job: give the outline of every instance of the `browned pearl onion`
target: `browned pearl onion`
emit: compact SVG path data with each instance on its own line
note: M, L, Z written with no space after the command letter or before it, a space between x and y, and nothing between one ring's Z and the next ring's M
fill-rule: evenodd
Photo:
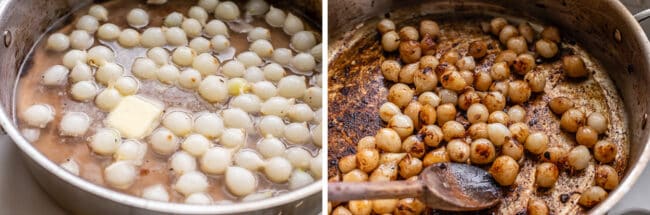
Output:
M434 70L439 80L441 75L449 71L458 71L458 69L452 64L445 62L440 61L440 62L438 65Z
M465 136L465 130L464 125L460 123L452 120L445 123L442 127L443 136L445 141L449 141L453 139L462 138L466 137Z
M433 147L437 147L443 139L443 133L441 129L438 126L434 125L426 125L428 126L423 126L418 133L419 135L423 136L424 143L428 146Z
M506 45L508 49L513 51L518 54L526 53L528 50L528 45L527 47L526 39L522 36L515 36L517 37L512 37L507 41Z
M518 122L509 126L510 133L511 133L513 138L519 142L525 142L528 137L530 133L529 128L527 124L522 122Z
M511 122L524 122L526 115L526 110L522 107L519 105L514 105L509 108L507 112Z
M417 158L422 158L426 152L426 148L423 139L418 135L412 135L408 137L402 142L402 150L406 152L409 156Z
M590 208L596 205L607 198L608 193L602 188L598 186L593 186L591 187L590 187L586 190L582 192L578 202L581 205L585 207Z
M388 19L382 19L379 23L378 21L377 27L378 31L382 34L384 34L390 31L394 31L396 28L396 27L393 21Z
M403 178L407 178L418 175L421 171L423 167L422 162L422 161L417 158L408 156L405 157L405 158L400 161L398 165L399 167L399 175L403 177Z
M459 72L455 71L448 71L444 73L443 73L441 77L441 83L444 88L447 89L458 92L459 91L463 90L467 85L464 78L461 76Z
M488 123L498 123L506 125L508 125L510 120L508 115L505 112L501 111L495 111L491 113L490 113L488 117Z
M594 146L593 153L596 160L602 163L609 163L613 161L616 157L617 153L617 149L615 144L610 141L606 140L602 140L597 142Z
M479 90L480 91L486 91L489 89L493 82L493 80L489 73L484 71L480 71L475 74L475 81L474 85L475 89Z
M608 165L601 165L596 168L594 179L596 185L601 187L605 189L606 190L612 190L616 188L618 186L619 182L619 178L618 174L614 168Z
M598 140L598 134L595 130L588 126L582 126L577 130L576 135L576 142L579 144L584 145L590 148L595 145Z
M438 82L436 74L434 73L432 68L428 67L425 68L418 71L415 75L413 79L414 84L416 88L415 92L417 93L415 94L420 94L420 93L433 90L436 86Z
M558 97L551 99L551 100L548 104L549 107L553 113L560 115L564 113L568 110L574 107L574 104L572 100L566 97Z
M419 63L412 63L406 65L402 67L399 73L399 77L398 78L400 83L410 84L414 83L414 79L415 75L419 72Z
M590 113L587 119L587 125L594 129L595 130L600 134L602 134L607 131L608 125L608 121L606 117L601 113L597 112Z
M474 82L474 72L467 70L463 70L461 71L460 72L461 76L462 76L466 83L467 84L470 86L472 86Z
M358 169L355 169L343 175L342 180L342 181L347 182L361 182L368 181L368 174Z
M420 44L421 51L423 55L434 55L436 52L436 43L434 40L434 38L428 35L424 35L422 38L422 39L419 44Z
M501 186L508 186L514 184L516 178L519 172L519 164L514 159L509 156L498 156L495 160L489 170L489 172L494 178Z
M379 153L377 149L371 148L369 149L362 149L357 151L355 160L357 163L358 168L362 171L369 173L376 169L378 167L379 163Z
M343 173L344 174L349 172L357 168L357 158L355 154L351 155L348 155L343 157L339 159L338 163L338 167L342 174Z
M512 65L515 72L520 75L525 75L536 67L536 64L534 56L530 54L526 53L522 54L520 54L515 60Z
M380 68L385 79L390 80L388 81L398 82L399 80L399 76L401 68L401 67L400 63L394 60L386 60L381 64Z
M539 199L533 199L528 201L527 209L526 213L530 215L547 215L549 214L549 210L546 204L543 200Z
M422 214L426 208L426 205L420 200L416 198L406 198L400 200L394 212L396 214Z
M372 210L372 201L370 200L353 200L348 202L349 214L348 212L349 215L366 214L371 214ZM330 210L327 211L331 211L331 208Z
M469 107L474 104L480 103L480 99L481 100L478 94L473 90L468 90L466 91L458 97L458 106L463 110L468 110Z
M437 119L437 115L436 108L435 108L429 104L424 104L426 105L423 105L419 113L419 121L424 125L430 125L435 124Z
M475 103L470 106L467 110L466 115L469 122L473 124L481 122L487 122L489 115L488 109L484 105L479 103Z
M470 43L468 48L468 52L467 54L475 58L475 59L479 59L483 57L487 54L487 45L485 41L481 40L477 40Z
M352 215L352 212L345 207L343 206L339 206L335 208L331 213L331 215Z
M579 145L570 150L567 156L567 162L570 167L575 170L581 170L587 168L592 157L587 147L580 145Z
M452 50L448 51L440 57L440 62L445 63L447 63L451 65L455 65L460 58L460 54L457 51Z
M399 30L399 35L402 40L402 41L409 40L414 41L418 41L419 39L419 33L415 27L411 26L405 26Z
M413 99L414 93L414 92L408 85L400 83L396 83L398 84L395 84L389 89L388 100L396 105L401 108L405 107Z
M357 143L357 150L366 149L375 149L376 145L376 141L374 136L368 136L361 138Z
M419 116L422 108L422 105L418 102L414 100L409 103L404 110L404 115L408 116L412 121L415 129L419 129L421 127L420 124Z
M439 105L436 110L437 114L437 121L438 125L444 125L446 122L454 120L456 116L457 111L454 105L449 103Z
M389 31L382 35L381 43L382 45L383 50L387 52L392 52L397 50L400 46L400 38L397 32L393 31Z
M447 104L447 103L455 105L457 105L458 101L458 93L455 91L443 88L438 88L438 94L440 98L440 102L443 104Z
M483 98L482 102L488 109L489 112L499 111L504 109L506 104L506 100L504 96L499 92L490 92Z
M528 43L532 43L536 32L528 22L523 22L518 25L518 29L521 35L525 38Z
M566 162L567 156L569 152L567 149L560 147L550 147L543 152L541 157L542 161L551 162L557 164L562 164Z
M588 70L587 70L583 60L580 56L574 55L570 55L568 56L564 56L562 59L562 67L565 74L570 77L575 78L580 78L588 76Z
M399 47L400 58L403 62L408 63L412 63L417 62L420 58L422 53L421 50L420 45L418 42L411 40L407 41L404 41L400 42Z
M508 64L505 62L499 62L494 64L493 64L490 70L490 74L493 80L498 81L504 80L510 77L510 70Z
M466 57L463 57L456 62L456 66L461 70L469 70L473 71L476 67L476 62L475 62L473 57L469 56L464 56Z
M489 91L493 91L500 92L503 96L507 97L508 96L509 88L510 88L509 85L510 81L508 80L504 80L500 81L492 82L494 83L490 86Z
M506 62L508 66L512 65L517 58L518 54L511 50L504 50L506 51L502 51L496 56L495 61L495 63Z
M369 178L369 181L387 181L396 180L398 173L398 169L396 161L395 163L388 163L380 164L375 171L372 172Z
M489 137L488 134L487 124L483 122L477 122L479 123L475 123L469 127L468 132L468 134L472 140L473 139L487 138Z
M503 27L503 28L499 33L499 39L502 44L506 44L509 39L514 37L519 36L519 32L518 32L517 28L511 25L507 25Z
M477 139L472 142L470 146L470 161L475 164L487 164L493 162L496 157L496 150L494 146L489 140L485 139Z
M563 130L574 133L575 132L576 132L579 127L585 124L585 116L583 112L575 108L570 108L570 109L563 113L561 118L560 125Z
M436 163L441 163L450 162L450 159L446 150L446 147L442 147L438 148L427 153L423 159L423 166L425 166L426 167Z
M377 148L385 152L400 152L401 148L401 141L400 137L398 133L392 129L388 128L382 128L376 133L375 137Z
M523 157L524 153L524 148L519 142L514 139L509 139L502 145L501 150L501 154L513 158L513 159L518 161L519 160Z
M553 26L546 26L541 33L541 38L557 43L559 43L561 39L559 29Z
M499 35L499 34L502 30L508 23L506 19L499 17L492 19L490 23L490 32L494 35Z
M401 114L392 117L390 121L388 123L388 128L390 128L397 132L401 139L403 139L407 137L413 133L414 127L412 120L408 116Z
M527 150L533 154L537 155L542 153L548 148L549 140L548 136L545 133L541 132L535 132L527 136L524 146L525 146L526 151Z
M426 56L422 56L419 61L419 68L422 69L429 68L434 69L438 66L439 62L437 58L435 56L429 55L424 55Z
M552 163L546 162L541 164L537 165L535 174L536 182L537 186L540 187L548 188L553 187L557 180L559 175L559 171L557 166Z
M558 52L558 48L556 44L552 41L545 39L539 39L535 44L535 51L541 56L545 58L551 58L555 56Z
M464 141L460 139L455 139L448 142L446 147L447 149L447 153L451 161L460 163L464 163L465 162L469 159L470 155L470 146Z
M525 75L524 80L528 83L530 87L532 92L543 92L546 84L546 76L540 71L532 71L530 72L529 72Z
M530 99L531 93L531 89L528 84L524 81L520 80L516 80L509 83L509 89L508 96L511 102L515 104L520 104L526 102Z
M423 35L427 35L433 38L435 38L439 35L440 31L439 26L435 21L427 20L422 20L420 23L420 34Z

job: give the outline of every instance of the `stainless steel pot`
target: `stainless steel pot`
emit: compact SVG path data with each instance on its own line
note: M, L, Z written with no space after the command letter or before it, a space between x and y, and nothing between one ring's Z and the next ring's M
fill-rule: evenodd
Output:
M321 200L321 183L314 183L304 188L265 200L248 203L225 205L201 206L158 202L147 200L117 192L91 183L75 176L64 170L44 156L22 137L13 120L15 113L13 105L13 89L18 78L18 72L21 64L33 45L46 30L51 25L62 16L79 7L92 3L90 0L5 0L0 2L0 29L3 33L0 44L0 75L0 124L21 150L28 167L36 180L49 195L61 206L73 214L316 214L322 211ZM304 14L312 20L321 20L321 0L302 1L298 0L276 1L274 4L280 4Z
M529 1L511 0L429 0L425 1L407 0L394 1L390 0L329 0L329 59L330 67L328 76L339 73L346 76L359 73L346 67L332 66L335 58L372 34L363 33L370 29L374 30L374 25L381 17L390 14L391 19L407 20L412 18L430 14L447 17L462 17L468 14L483 14L499 16L531 17L557 26L577 40L592 56L600 61L615 84L624 102L630 143L628 158L628 164L619 187L610 193L607 199L588 212L594 214L604 214L611 208L629 191L646 166L650 155L649 133L647 123L650 100L646 95L650 89L650 43L637 21L650 16L647 12L638 14L635 19L618 0L533 0ZM329 158L335 165L337 158L349 153L348 140L333 140L332 130L330 130L329 149ZM355 120L363 120L368 118L362 112L354 115ZM370 64L362 58L355 61L363 65ZM330 167L330 175L335 174L336 170ZM346 88L344 94L352 94L350 89ZM364 55L365 51L352 51ZM520 211L508 211L515 214ZM380 90L368 93L379 93ZM352 58L351 66L355 64ZM332 94L330 87L330 99Z

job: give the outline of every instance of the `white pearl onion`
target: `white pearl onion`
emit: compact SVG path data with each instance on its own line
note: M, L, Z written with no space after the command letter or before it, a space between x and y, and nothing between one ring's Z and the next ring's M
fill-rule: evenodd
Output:
M322 160L322 155L320 150L318 154L316 157L315 157L311 159L310 168L311 173L314 178L321 178L322 172L322 165L323 161Z
M217 18L230 21L239 18L240 14L240 12L238 6L234 3L230 1L223 1L225 2L220 2L216 7L214 13Z
M247 37L248 41L265 40L271 40L271 33L268 29L261 27L256 27L249 31Z
M253 83L257 82L264 81L264 74L262 70L258 67L251 67L247 68L244 75L244 79L248 81L249 82Z
M96 106L103 110L108 111L109 111L116 107L122 100L122 96L119 91L113 88L106 88L101 92L99 93L95 99L95 102Z
M144 188L142 192L142 198L150 200L165 202L169 202L169 195L167 191L163 185L161 184L157 184Z
M81 30L74 30L69 36L70 41L70 45L73 49L84 50L88 49L89 48L93 45L94 39L87 31Z
M241 77L245 74L246 69L245 65L241 62L236 60L232 60L227 62L222 66L221 71L226 76L231 78L236 77Z
M97 93L98 89L97 85L94 82L90 81L81 81L72 85L70 92L72 96L75 100L84 102L93 99Z
M41 133L40 129L34 128L25 128L20 131L23 136L28 142L32 142L32 143L36 141L40 138L40 133Z
M128 13L126 18L128 23L131 27L138 28L140 28L148 25L149 23L149 17L148 13L144 10L139 8L134 8Z
M213 19L206 24L204 29L205 33L208 37L214 37L218 35L223 35L221 36L227 37L229 36L228 29L228 28L225 23L220 20Z
M153 27L146 29L142 34L141 39L141 43L145 48L160 47L166 45L167 41L165 36L161 28L157 27Z
M170 158L170 166L176 174L181 175L185 173L192 172L197 170L197 162L195 157L184 151L178 151L173 154Z
M114 155L114 159L117 161L123 161L121 160L130 161L134 163L132 164L138 165L142 165L145 156L147 151L147 145L136 140L126 140L119 146Z
M193 123L192 118L189 113L182 111L173 111L168 113L163 117L162 124L164 126L178 136L185 136L191 132L193 127Z
M288 34L289 35L293 35L296 33L304 30L304 26L302 21L298 17L291 13L289 13L284 21L283 28L284 32Z
M192 6L188 11L188 16L200 22L202 24L200 25L205 25L207 21L208 17L208 13L207 12L204 8L197 6Z
M121 137L118 131L113 129L106 128L102 128L97 131L92 137L89 145L94 152L100 155L112 155L116 151L119 146L121 142Z
M181 147L183 150L196 157L202 156L211 146L211 142L207 138L202 135L198 134L191 134L182 142Z
M147 51L147 57L155 62L155 63L159 65L163 65L168 64L169 58L169 53L166 49L159 47L155 47L153 48L152 48Z
M269 10L265 16L265 20L270 26L277 27L282 27L284 24L286 17L286 15L284 11L275 7L271 6Z
M291 61L291 65L296 69L303 72L311 71L315 69L316 63L314 57L310 54L304 53L300 53L293 57Z
M252 88L252 92L256 95L261 99L264 100L268 99L277 95L277 91L276 87L270 82L268 81L261 81L253 84Z
M88 14L96 18L97 20L102 21L107 21L108 19L108 10L104 7L103 6L98 4L95 4L91 6L88 11Z
M209 53L211 50L211 45L210 41L205 38L201 37L196 37L189 42L189 47L194 50L198 53Z
M197 171L193 171L184 174L179 177L173 187L177 191L186 196L194 193L205 192L208 188L209 185L207 177L203 174Z
M164 65L157 69L157 77L160 82L167 84L174 84L180 75L180 72L176 66L172 65Z
M248 51L244 52L243 52L237 55L236 59L242 63L247 67L255 66L259 66L263 63L261 58L254 52Z
M201 134L209 138L215 138L221 136L224 129L223 121L219 115L214 113L205 113L200 115L195 119L194 126L193 130L197 133Z
M265 163L262 159L259 154L252 150L240 150L234 157L234 161L235 165L245 168L252 171L256 171L263 167Z
M132 65L131 69L133 74L137 77L141 79L156 79L157 77L157 71L158 67L154 61L148 58L144 57L140 58L137 58Z
M229 47L230 49L230 42L225 36L221 35L215 35L211 40L211 44L214 50L218 52L221 52L227 50Z
M50 50L59 51L63 51L67 50L70 46L70 40L67 35L66 35L62 33L54 33L48 37L46 48Z
M54 109L50 105L44 104L36 104L29 107L22 113L22 117L25 122L29 125L35 127L41 128L45 128L49 122L53 120L55 116Z
M258 152L264 157L266 158L270 158L274 157L281 156L283 155L286 148L284 144L278 138L274 137L266 137L258 142L256 147Z
M69 50L63 57L62 61L64 66L65 66L70 69L77 65L79 63L84 63L86 62L87 54L85 51L77 50Z
M174 46L184 46L188 44L188 41L187 37L186 32L182 29L178 27L171 27L169 28L163 29L167 43Z
M99 26L99 21L93 16L89 15L85 15L81 17L80 17L76 24L76 29L78 29L86 31L91 34L95 33L97 30Z
M216 73L219 68L220 63L218 59L213 56L209 53L202 53L195 57L192 63L192 68L193 68L200 72L200 74L204 76L216 74Z
M284 69L281 65L274 63L273 63L266 65L263 69L264 75L265 73L265 78L270 81L278 81L282 79L286 73Z
M315 145L320 147L322 144L322 124L318 124L315 128L314 126L311 132L312 134L312 141L313 141ZM321 122L320 118L319 120L315 120L318 122ZM317 116L320 116L320 114L317 114Z
M290 162L284 158L280 157L273 157L268 160L264 169L264 172L268 179L272 181L277 183L281 183L286 182L289 178L293 169L293 168Z
M267 58L272 57L274 49L272 44L268 40L261 39L257 40L256 40L250 45L249 50L253 51L254 52L259 56L263 58Z
M106 23L102 25L101 25L97 31L97 35L99 39L109 41L113 41L118 39L121 33L121 29L116 25L111 23Z
M291 121L294 122L307 122L312 120L314 116L314 113L312 109L306 104L296 104L291 106L288 112L288 116Z
M70 136L74 137L83 136L87 131L91 123L91 119L86 113L80 112L69 112L64 114L59 124L60 134L64 136Z
M133 29L128 28L130 29L124 29L120 34L118 38L118 42L121 46L126 47L134 47L139 45L140 44L141 36L139 32Z
M231 151L227 149L220 147L213 147L205 152L200 159L200 166L201 170L207 174L224 174L227 167L231 165L232 159Z
M172 12L165 17L164 21L163 21L165 26L170 27L175 27L180 26L184 18L184 17L181 13L177 12Z
M187 196L187 197L184 201L184 203L188 204L201 205L208 205L212 203L212 199L208 194L204 193L194 193Z
M115 188L122 189L126 189L131 186L134 182L136 178L137 172L135 166L131 162L127 161L117 161L108 166L104 171L104 176L107 183L111 186Z
M268 11L269 9L269 4L263 0L250 0L245 6L246 10L248 13L248 14L256 16L257 15L262 15Z
M250 171L244 168L232 166L227 168L226 172L225 179L226 186L231 193L238 196L244 196L249 194L255 192L258 184L254 174Z
M226 83L226 79L222 77L218 76L210 75L202 80L199 86L198 91L202 98L203 98L209 102L221 102L225 101L229 98L228 89Z
M224 130L219 140L219 143L224 146L228 148L239 148L243 146L245 144L246 140L246 136L245 132L241 129L231 128L229 128Z
M314 118L314 122L322 122L322 118L323 116L322 112L322 108L320 108L316 110L314 116L315 114Z
M116 80L114 87L122 94L125 95L132 95L136 94L139 88L139 83L137 79L131 76L122 76Z
M277 86L279 95L288 98L299 98L303 96L307 88L304 76L290 75L283 78L279 81Z
M180 27L184 30L188 37L192 38L196 37L201 36L202 31L203 29L203 25L202 27L201 22L193 18L188 18L183 21Z
M289 142L297 144L300 144L308 142L311 138L309 129L306 124L307 123L289 123L285 128L284 136Z
M181 87L189 89L194 89L198 87L202 79L201 74L200 72L194 69L188 68L181 72L179 77L178 78L178 82Z
M260 111L265 115L275 115L280 117L284 117L287 113L290 106L294 103L293 99L290 100L283 97L279 97L275 96L277 97L272 97L267 100L263 103L262 104Z
M270 137L268 136L280 138L284 136L285 125L283 120L280 117L272 115L268 115L270 116L264 116L260 121L258 126L261 133L264 137Z
M251 119L249 115L244 111L242 109L236 108L231 108L224 110L222 113L223 119L225 123L225 126L229 128L239 128L247 130L249 130L253 128L253 124Z
M291 38L291 47L299 51L304 52L310 51L312 47L316 46L316 39L313 33L309 31L301 31L294 34Z
M289 188L290 190L294 190L308 185L314 182L314 179L307 173L299 169L295 169L297 170L294 170L289 179Z
M176 151L179 147L179 139L172 132L165 128L159 128L154 131L150 137L149 141L154 151L159 154L166 155L170 154Z
M309 168L310 162L312 157L310 152L305 149L301 147L290 147L285 151L284 156L294 167L302 169L306 169Z
M257 96L253 94L240 94L232 99L229 103L230 103L231 107L238 108L239 108L249 113L255 113L259 112L261 104L261 101L258 96Z
M78 163L73 160L74 159L69 158L66 162L60 164L61 167L65 170L77 176L80 174L80 169Z
M101 66L108 62L114 62L116 57L114 51L109 48L105 46L99 45L89 49L87 53L87 61L89 65L94 66Z
M306 90L304 95L302 99L306 103L311 107L314 108L320 108L322 105L322 95L323 93L321 88L319 87L311 87Z
M193 61L196 56L196 52L190 48L188 47L182 46L175 49L172 54L172 61L176 64L180 66L188 66L192 65Z
M119 65L114 63L108 62L98 68L95 75L96 80L100 83L107 86L110 84L114 83L118 78L122 76L123 72L123 68Z
M61 86L65 84L68 76L69 70L69 69L64 66L60 65L54 65L46 70L43 74L41 79L41 83L46 86Z
M310 50L310 54L314 57L317 62L320 62L322 59L322 44L320 43L316 45Z
M203 8L207 11L214 11L214 10L217 6L219 2L219 0L199 0L197 4L199 6Z

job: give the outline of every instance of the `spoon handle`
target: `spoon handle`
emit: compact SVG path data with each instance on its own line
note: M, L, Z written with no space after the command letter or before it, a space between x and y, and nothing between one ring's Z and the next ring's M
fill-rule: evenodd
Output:
M401 181L379 182L332 182L328 183L328 199L331 201L344 201L366 199L385 199L400 198L419 197L423 195L425 187L419 179L415 181Z

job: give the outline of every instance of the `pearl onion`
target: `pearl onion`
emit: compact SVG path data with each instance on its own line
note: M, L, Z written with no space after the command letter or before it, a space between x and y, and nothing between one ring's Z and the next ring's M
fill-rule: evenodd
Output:
M296 69L300 71L305 72L310 71L315 69L316 63L314 57L310 54L304 53L300 53L293 57L291 61L291 65Z
M322 120L323 115L322 112L322 108L320 108L315 111L314 122L321 122Z
M198 53L209 53L211 50L211 46L210 41L202 37L197 37L193 39L192 39L189 44L189 47L194 50Z
M141 39L141 43L145 48L160 47L166 45L167 41L165 35L160 27L152 27L147 29L142 33Z
M173 12L169 14L168 14L163 21L164 26L171 27L175 27L180 26L184 18L184 17L181 13L177 12Z
M312 141L313 141L315 145L320 147L322 144L322 129L321 125L323 124L318 124L318 126L314 127L313 128L311 134L312 132ZM315 121L319 122L322 120L316 120ZM320 116L320 114L317 114L317 116Z
M220 20L213 19L206 24L204 29L205 33L208 37L214 37L218 35L223 35L221 36L227 37L229 36L228 29L228 28L225 23Z
M252 171L256 171L263 167L265 163L262 159L255 151L251 150L241 150L235 155L234 160L234 161L236 165L247 169Z
M67 112L62 118L59 125L60 134L64 136L70 136L74 137L83 136L87 131L91 123L91 119L86 113L80 112Z
M220 64L219 60L208 53L204 53L195 57L192 62L192 67L200 72L200 74L205 75L211 75L216 73L218 69Z
M211 142L207 138L202 135L198 134L191 134L181 143L181 147L183 150L196 157L202 156L211 146Z
M158 67L154 61L148 58L137 58L133 63L131 68L131 72L137 77L141 79L157 79L156 75Z
M62 33L54 33L48 37L46 48L50 50L59 51L64 51L68 49L70 45L70 40L67 35L66 35Z
M192 6L188 11L188 15L189 17L198 21L203 25L205 25L207 21L208 17L208 13L207 12L204 8L196 6Z
M226 149L219 147L215 147L210 149L201 157L200 162L201 170L208 174L224 174L227 167L231 165L232 161L232 156L230 151Z
M229 108L231 109L227 109L222 112L223 119L225 123L225 126L231 128L240 128L248 130L252 128L253 126L252 121L250 117L246 112L241 109L237 108Z
M283 137L284 133L285 127L284 121L280 117L272 115L268 116L264 116L260 121L258 126L262 135L266 137L270 136L275 137L279 137L277 138Z
M224 129L223 121L218 114L212 113L205 113L200 115L196 118L194 122L194 126L193 131L203 135L209 138L215 138L221 136Z
M159 47L155 47L150 49L147 51L147 57L152 60L157 64L160 65L164 65L168 63L169 57L169 53L166 49Z
M108 10L104 7L102 5L96 4L90 7L88 11L88 14L96 18L97 20L102 21L107 21L108 19Z
M311 51L310 49L310 54L314 57L316 61L320 62L322 58L322 44L320 43L312 47Z
M108 62L98 68L96 72L95 77L98 82L107 86L110 84L114 83L118 78L122 76L123 72L123 68L119 65L114 63Z
M312 120L314 116L314 113L310 107L306 104L295 104L289 109L288 114L289 120L290 118L292 122L307 122Z
M224 51L230 47L230 42L225 36L221 35L217 35L213 37L210 42L214 50L218 52Z
M301 147L291 147L286 150L284 156L291 164L293 166L297 168L304 169L310 168L309 167L310 163L312 156L311 158L311 153L305 149Z
M274 157L281 156L284 154L285 149L285 145L278 138L274 137L267 137L258 142L257 145L257 150L263 157L268 158Z
M70 92L72 96L75 100L84 102L93 99L97 93L98 89L94 82L90 81L81 81L76 83L71 87Z
M184 151L178 151L173 154L170 158L170 162L169 166L173 169L174 173L181 175L185 173L192 172L197 170L197 162L195 157Z
M108 62L114 62L115 60L115 53L109 48L105 46L100 45L98 46L93 47L87 51L87 60L89 65L94 66L101 66Z
M594 113L589 114L587 120L587 125L592 128L600 134L601 134L607 131L607 126L608 122L606 117L601 113L597 112L592 112Z
M126 18L128 23L131 27L138 28L140 28L148 25L149 23L149 17L148 13L144 10L139 8L134 8L128 13Z
M303 76L290 75L283 78L278 82L278 87L277 85L279 95L288 98L299 98L303 96L305 91L306 91L306 86L305 77Z
M63 57L62 61L64 66L65 66L70 69L74 67L79 63L84 63L86 62L87 54L85 51L75 50L69 50Z
M261 27L256 27L254 28L248 32L248 36L247 37L248 41L265 40L269 41L270 39L271 41L271 33L268 29Z
M309 31L301 31L294 34L291 38L291 47L299 51L304 52L310 51L312 47L316 46L316 39L313 33Z
M230 1L223 1L225 2L220 2L216 7L214 13L216 18L218 18L224 20L228 20L228 21L237 19L240 15L240 12L238 6L234 3Z
M192 118L189 114L183 111L174 111L167 114L163 117L162 124L164 126L174 133L175 135L180 136L185 136L191 132L193 127L193 123Z
M273 58L273 61L281 65L287 65L292 62L290 61L293 59L293 55L291 50L289 49L283 48L279 48L274 50L272 60Z
M170 27L172 28L163 29L167 43L174 46L184 46L188 44L188 40L186 34L186 32L182 29L178 27Z
M196 37L201 36L202 31L203 27L199 21L195 19L191 18L187 19L186 19L182 22L181 27L188 37L192 38Z
M179 85L182 87L189 89L194 89L198 87L202 79L201 77L201 73L198 71L194 69L189 68L184 70L183 70L178 78Z
M238 95L247 92L250 86L245 79L236 77L228 80L227 82L229 93L232 95Z
M319 87L311 87L306 90L302 99L306 103L311 107L314 108L320 108L322 105L322 95L323 93L321 88Z
M261 81L253 84L252 88L252 92L263 100L264 100L268 99L277 95L277 90L275 86L270 82L266 81Z
M95 100L95 104L101 109L107 111L109 111L116 107L122 100L123 99L119 91L113 88L105 88L103 91L98 94Z
M250 67L248 68L247 68L244 75L244 79L245 79L249 82L253 83L261 81L265 80L264 79L264 74L262 70L258 67Z
M505 142L507 137L512 137L512 136L509 130L505 125L498 123L492 123L487 125L488 132L488 136L490 140L496 146L500 146Z
M80 171L79 169L79 165L72 159L67 159L69 160L65 162L60 164L61 167L65 170L77 176L79 176Z
M214 11L214 10L217 6L219 2L219 0L199 0L197 4L199 6L203 8L207 11Z
M172 65L165 65L160 67L157 71L157 77L160 82L167 84L174 84L180 75L180 72L176 66Z
M193 61L196 56L196 52L190 48L182 46L183 47L180 47L176 48L172 54L172 61L176 64L180 66L188 66L192 65Z
M257 40L252 43L251 44L249 50L253 51L254 52L259 56L265 58L267 58L272 57L273 53L273 45L269 41L262 39L258 40Z
M226 172L225 179L226 186L231 193L238 196L244 196L254 192L256 189L258 184L254 174L250 171L246 169L240 167L236 167L232 166L227 168Z
M42 76L41 83L46 86L61 86L65 84L66 82L69 71L65 66L59 65L54 65L46 70L43 74Z
M242 94L235 97L229 102L231 106L232 107L241 109L249 113L255 113L259 112L261 104L261 100L256 95L250 94Z
M309 141L311 137L310 138L310 133L309 129L305 123L291 123L286 126L285 130L284 135L287 140L292 143L299 144L305 143Z
M266 191L262 191L258 193L253 193L242 198L242 202L248 202L257 201L269 198L273 196L273 190L268 190Z
M289 188L290 190L294 190L308 185L314 182L314 179L307 173L299 169L295 169L297 170L294 170L289 179Z
M254 16L258 15L262 15L268 11L269 9L269 4L263 0L250 0L245 6L247 13Z
M265 78L270 81L278 81L282 79L286 73L283 67L278 64L274 63L273 63L266 65L263 69L264 75L265 73Z
M302 21L298 17L291 13L288 13L288 14L285 20L284 19L283 28L284 32L288 34L288 35L292 35L296 34L296 33L304 30L304 26Z
M89 15L85 15L81 17L80 17L76 24L76 29L78 29L86 31L91 34L95 33L97 30L99 26L99 22L98 21L94 16Z
M110 155L114 153L119 146L121 141L121 137L118 131L114 129L102 128L97 131L92 137L89 145L94 152L101 155Z
M126 47L134 47L139 45L140 44L141 36L139 32L133 29L124 29L120 34L118 38L118 42L121 46Z
M246 142L246 135L242 129L229 128L224 130L219 140L219 143L224 146L228 148L238 148L243 146Z
M89 48L93 45L94 39L87 31L81 30L74 30L69 36L70 41L70 45L73 49L84 50L85 50Z
M163 128L159 128L154 131L151 135L149 141L152 147L155 152L163 155L167 155L172 153L176 151L179 147L179 141L177 137L173 133L167 129Z
M289 107L294 103L294 100L290 100L283 97L272 97L267 100L263 103L262 104L260 111L265 115L275 115L280 117L284 117L288 111Z
M114 86L121 94L126 95L132 95L136 94L139 88L139 83L137 79L133 77L129 76L125 76L118 78Z
M238 55L237 55L236 59L242 63L247 67L255 66L259 66L263 63L261 58L254 52L248 51L244 52L243 52Z
M205 175L197 171L193 171L184 174L179 177L176 182L173 186L174 189L184 195L187 196L194 193L205 192L208 188L209 184L208 179Z
M110 41L114 41L118 39L121 33L121 29L116 25L111 23L106 23L102 25L98 28L97 34L98 38L102 40Z
M265 16L265 20L270 26L277 27L282 27L284 24L286 17L286 15L283 10L270 6L269 10Z
M29 125L35 127L41 128L45 128L49 122L53 120L55 116L54 109L50 105L44 104L37 104L29 107L22 113L22 117L25 122Z
M273 157L268 160L264 169L264 172L267 177L270 180L277 183L281 183L286 182L289 178L293 168L290 162L284 158L280 157Z
M190 194L185 200L184 203L188 204L203 205L208 205L212 203L212 199L208 194L204 193L192 193L194 194Z
M225 101L229 98L227 85L226 84L226 79L222 77L210 75L202 80L199 86L198 91L202 98L203 98L209 102L221 102Z
M137 173L135 166L131 162L127 161L118 161L105 168L104 172L104 176L107 183L111 186L115 188L122 189L126 189L132 185L136 179Z
M244 74L246 70L245 65L241 62L236 60L232 60L227 62L222 66L221 71L222 73L228 77L242 77Z
M126 140L120 145L114 155L114 159L117 161L121 161L124 160L133 162L136 165L142 165L145 156L147 151L147 145L136 140Z
M168 193L164 186L161 184L157 184L144 188L142 192L142 198L150 200L166 202L168 202L170 198Z
M322 156L321 151L319 151L317 156L311 159L310 168L311 173L314 178L321 178L322 170L322 165L323 161L322 160Z

